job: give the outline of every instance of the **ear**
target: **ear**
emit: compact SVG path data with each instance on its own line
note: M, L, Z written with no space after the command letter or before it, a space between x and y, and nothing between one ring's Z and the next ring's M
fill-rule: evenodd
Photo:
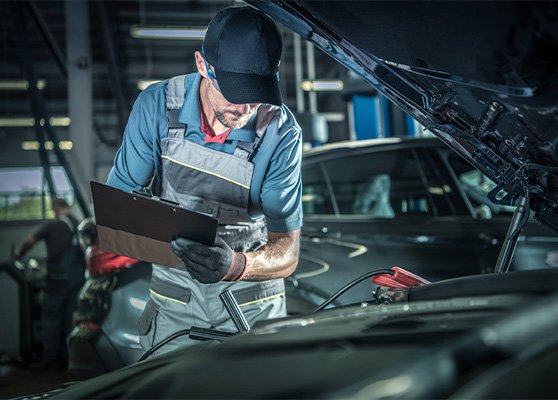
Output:
M196 66L198 71L204 78L208 78L208 77L203 57L200 51L196 51L195 54L195 58Z

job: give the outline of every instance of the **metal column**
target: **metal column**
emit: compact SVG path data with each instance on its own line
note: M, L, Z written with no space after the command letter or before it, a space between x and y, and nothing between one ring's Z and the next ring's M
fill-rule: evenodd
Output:
M312 43L306 42L307 67L307 79L314 81L316 78L316 71L314 51L314 47ZM309 92L309 110L312 115L316 115L318 111L317 100L317 93L313 90Z
M78 185L83 193L86 193L90 201L89 181L94 177L93 105L91 44L90 43L88 2L83 0L65 0L66 29L66 54L68 77L68 97L69 115L71 120L70 131L70 136L73 142L73 155L72 162L78 178Z
M29 51L27 34L25 27L23 12L21 4L14 2L10 4L15 26L16 42L19 49L20 61L21 66L29 85L29 90L31 110L34 117L34 129L36 138L39 144L39 157L45 178L51 198L56 197L56 192L51 173L50 161L45 146L45 139L42 128L45 122L43 104L41 95L37 89L37 82L32 65L32 59Z
M124 132L126 122L130 111L126 102L125 90L121 72L119 66L117 51L114 44L115 42L112 32L110 19L106 4L104 0L97 0L93 3L95 4L101 28L102 37L107 59L107 64L109 71L109 76L116 102L118 114L118 122L119 132Z
M301 45L301 40L299 35L293 32L294 65L295 71L296 98L297 110L298 114L302 114L305 110L304 97L304 93L301 87L301 85L303 78L302 52Z
M54 144L54 151L59 163L63 167L67 174L70 183L74 190L76 200L80 207L84 217L90 216L88 207L82 195L82 191L78 188L73 174L58 144L58 138L49 121L50 117L43 98L37 87L33 66L33 61L29 50L22 7L24 3L12 2L11 5L12 14L15 21L16 30L16 39L20 54L21 67L29 83L29 88L31 107L35 121L35 132L40 145L39 153L41 162L47 182L51 196L54 197L56 192L50 173L50 164L44 144L45 134Z
M56 42L45 20L34 1L31 0L26 3L28 7L29 12L42 36L49 50L52 57L58 68L61 75L67 84L68 74L65 58L60 48ZM118 141L107 138L98 124L93 120L93 125L94 131L100 142L108 146L114 147L118 145Z

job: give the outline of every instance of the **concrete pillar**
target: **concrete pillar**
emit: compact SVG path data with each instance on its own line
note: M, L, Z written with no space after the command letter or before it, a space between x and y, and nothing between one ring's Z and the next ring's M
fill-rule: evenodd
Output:
M65 0L66 31L66 54L68 74L68 100L69 116L71 120L70 131L70 138L73 142L70 164L83 194L87 202L91 203L89 181L94 178L94 146L93 121L92 66L88 1L84 0Z

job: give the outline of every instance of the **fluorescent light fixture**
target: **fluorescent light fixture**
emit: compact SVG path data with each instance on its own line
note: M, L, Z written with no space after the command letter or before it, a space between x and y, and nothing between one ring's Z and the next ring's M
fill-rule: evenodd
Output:
M29 90L29 84L27 80L0 80L0 90L5 91ZM41 79L36 82L38 90L43 90L46 86L46 81L43 79Z
M49 120L50 125L53 126L66 127L70 125L71 123L71 119L68 117L51 117Z
M33 127L35 123L35 119L31 117L22 117L20 118L0 118L0 127ZM71 119L68 117L52 117L48 120L51 126L66 127L71 124ZM44 119L41 119L38 123L42 126L46 125Z
M324 112L322 113L317 113L316 115L322 116L329 122L341 122L345 121L345 113L341 112Z
M39 150L40 145L38 141L23 141L21 144L21 149L29 151L35 151ZM67 151L73 149L73 142L66 140L60 140L59 143L59 149ZM51 141L45 141L45 150L54 150L54 143Z
M30 151L33 150L39 150L39 142L37 141L25 141L21 143L21 148L24 150ZM46 148L46 144L45 142L45 146Z
M34 125L34 118L0 118L0 127L33 127Z
M134 26L130 28L130 34L132 38L139 39L167 39L190 40L203 40L205 36L207 28L203 27L162 27Z
M429 187L428 189L429 193L437 195L444 195L444 191L443 188L439 187Z
M307 91L342 91L344 86L343 81L339 80L306 80L301 82L301 86L302 90Z
M160 80L138 80L137 82L137 86L138 90L142 91L144 90L150 85L154 83L160 82Z

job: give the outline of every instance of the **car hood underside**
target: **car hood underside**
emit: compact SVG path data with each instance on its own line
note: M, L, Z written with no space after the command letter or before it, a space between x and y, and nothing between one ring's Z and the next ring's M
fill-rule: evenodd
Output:
M247 0L253 5L313 43L349 69L360 75L376 89L412 116L454 150L498 184L489 197L497 204L514 205L522 195L528 197L536 218L558 231L558 38L558 4L551 2L441 2L285 1Z

